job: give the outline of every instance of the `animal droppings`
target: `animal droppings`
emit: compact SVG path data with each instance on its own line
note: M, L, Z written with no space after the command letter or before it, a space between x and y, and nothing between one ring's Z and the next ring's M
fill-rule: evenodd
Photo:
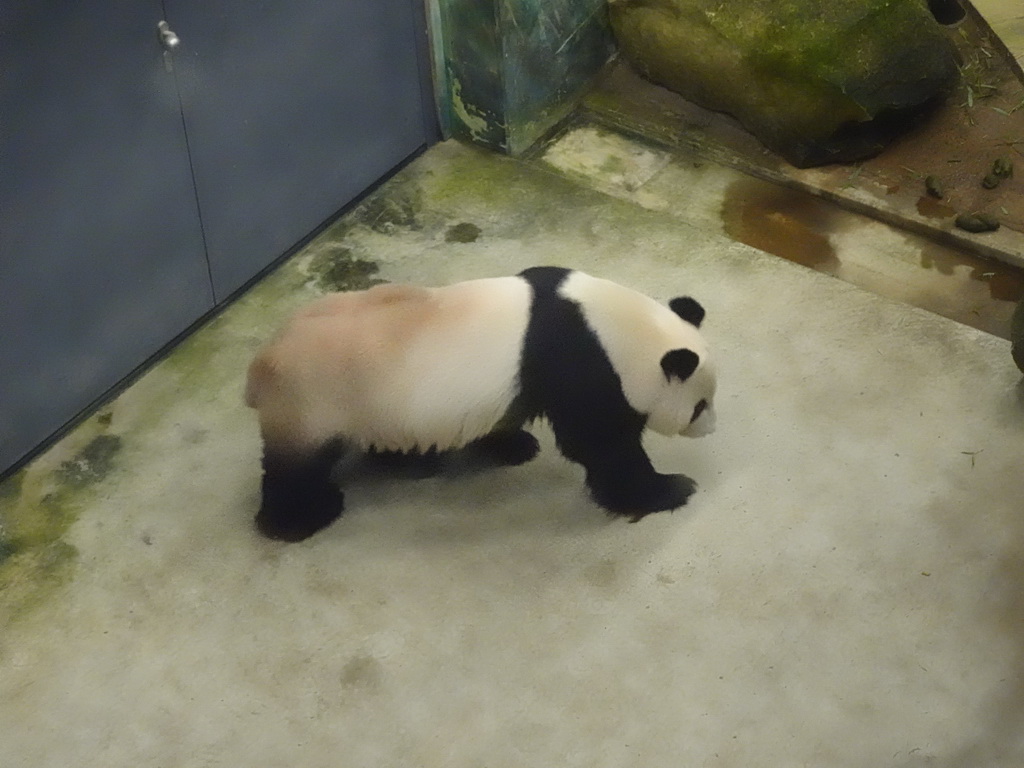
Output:
M957 217L954 224L959 228L968 232L977 233L993 232L999 229L1000 225L999 221L990 215L982 213L974 214L962 214Z
M1001 179L1010 178L1013 174L1013 165L1012 161L1005 158L999 158L994 161L991 174Z

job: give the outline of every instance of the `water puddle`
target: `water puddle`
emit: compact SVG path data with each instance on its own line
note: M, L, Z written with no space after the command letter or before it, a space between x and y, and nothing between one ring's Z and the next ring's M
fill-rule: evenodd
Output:
M953 218L957 215L957 211L953 208L937 199L929 196L921 196L918 201L916 207L919 214L925 217L933 219Z
M919 236L896 230L807 193L748 177L730 184L723 200L721 215L724 232L732 239L895 300L914 305L1003 338L1009 338L1009 321L1016 304L1024 295L1024 270L955 250ZM953 210L939 200L922 197L917 209L923 216L948 217Z
M835 206L809 194L749 177L733 183L727 191L722 209L722 220L725 233L735 240L818 271L835 274L840 264L837 253L830 242L829 235L838 222L837 214L842 213Z

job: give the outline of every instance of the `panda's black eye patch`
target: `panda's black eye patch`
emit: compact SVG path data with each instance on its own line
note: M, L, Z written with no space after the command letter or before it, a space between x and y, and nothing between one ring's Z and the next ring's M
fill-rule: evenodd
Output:
M696 405L689 423L692 423L698 419L701 414L705 411L708 406L708 403L706 399L701 399Z

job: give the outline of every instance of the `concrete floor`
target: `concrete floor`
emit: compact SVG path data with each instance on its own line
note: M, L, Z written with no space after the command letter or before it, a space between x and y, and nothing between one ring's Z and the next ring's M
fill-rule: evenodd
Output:
M940 767L1024 765L1024 392L1006 340L766 254L729 236L721 168L690 168L704 183L644 147L584 129L532 161L513 161L451 143L436 146L61 443L0 489L8 539L24 545L3 555L8 580L0 598L0 764L13 768L50 766L443 767ZM283 545L258 538L250 522L258 501L259 447L253 416L240 401L245 367L254 349L292 308L329 287L362 287L376 279L436 284L547 263L583 268L664 298L690 292L708 307L705 331L720 360L719 431L703 440L652 438L648 445L659 469L690 473L701 486L687 508L631 524L607 518L584 494L580 469L561 459L542 426L543 453L529 465L466 478L365 485L351 490L345 517L302 545ZM871 260L902 237L881 229L874 237L835 236L834 244Z

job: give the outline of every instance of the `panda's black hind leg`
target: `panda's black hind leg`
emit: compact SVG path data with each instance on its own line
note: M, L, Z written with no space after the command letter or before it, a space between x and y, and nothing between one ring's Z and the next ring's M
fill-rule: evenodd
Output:
M535 458L540 449L538 440L530 433L523 429L506 431L496 431L474 440L465 447L464 451L471 464L483 467L512 466L524 464Z
M331 524L342 514L344 498L342 491L331 481L332 469L342 452L341 444L331 444L306 457L265 448L263 461L262 500L255 519L257 528L268 538L291 542L304 540Z

